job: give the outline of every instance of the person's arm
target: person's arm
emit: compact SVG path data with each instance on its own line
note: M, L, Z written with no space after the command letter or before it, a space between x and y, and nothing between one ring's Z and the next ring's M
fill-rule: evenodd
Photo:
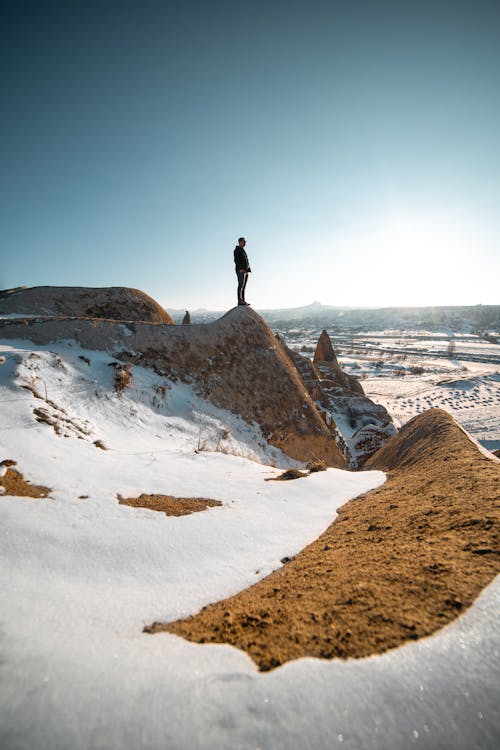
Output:
M242 248L241 259L245 269L242 269L246 272L251 272L251 270L249 262L248 257L245 250L243 249Z

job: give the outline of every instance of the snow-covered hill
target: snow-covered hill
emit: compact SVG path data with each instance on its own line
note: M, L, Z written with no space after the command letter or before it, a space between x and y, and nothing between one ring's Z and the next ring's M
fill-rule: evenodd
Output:
M141 632L146 622L179 618L256 582L319 535L333 521L337 508L347 500L385 481L380 471L351 473L331 468L295 482L265 482L294 462L264 442L259 429L199 398L188 385L168 381L147 368L131 367L131 383L121 378L109 354L81 349L71 342L41 346L11 339L0 350L0 460L12 460L27 480L51 488L47 498L0 497L0 646L0 744L3 750L89 748L123 749L300 748L407 748L418 742L422 747L493 748L498 737L494 716L498 667L494 612L499 600L498 586L491 586L466 615L439 635L379 657L344 663L301 659L268 675L260 674L247 656L227 646L197 646L170 635L149 636ZM183 497L209 497L223 505L179 518L119 504L118 496L137 496L143 493L160 493Z

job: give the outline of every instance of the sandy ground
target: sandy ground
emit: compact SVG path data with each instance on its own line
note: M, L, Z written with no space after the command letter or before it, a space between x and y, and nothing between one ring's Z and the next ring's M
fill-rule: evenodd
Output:
M446 412L434 408L410 421L366 467L387 470L389 477L385 485L342 506L337 519L317 541L261 582L235 596L204 608L199 614L177 622L148 625L145 632L167 631L199 643L229 643L247 652L263 671L303 656L330 658L365 657L433 633L465 611L500 570L498 524L500 517L500 462L483 454Z
M204 498L190 498L176 497L168 495L150 494L142 494L138 497L134 498L124 498L119 495L119 503L135 507L140 507L164 513L169 516L180 516L202 511L208 508L222 505L221 501Z
M0 463L0 467L7 467L3 476L0 476L0 485L3 489L3 494L12 496L38 498L46 498L50 492L50 488L43 486L31 484L30 482L26 481L21 473L12 467L17 463L7 459Z

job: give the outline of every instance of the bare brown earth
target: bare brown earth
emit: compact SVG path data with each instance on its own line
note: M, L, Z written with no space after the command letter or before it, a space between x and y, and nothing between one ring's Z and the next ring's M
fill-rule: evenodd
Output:
M4 495L13 496L18 496L36 498L44 498L48 496L50 488L34 485L25 480L22 474L11 466L15 465L14 461L6 460L1 462L0 466L7 466L5 474L0 477L0 484L4 489Z
M169 516L180 516L202 511L208 508L222 505L221 501L204 498L185 498L166 495L150 494L142 494L136 498L125 498L119 497L119 503L128 505L134 507L140 507L156 511L162 512Z
M483 455L450 416L442 410L433 409L414 418L370 460L370 468L380 468L389 472L388 481L380 488L346 503L339 511L338 518L321 537L275 573L240 594L204 608L199 614L173 623L156 623L144 629L149 633L167 631L199 643L228 643L247 652L262 671L272 669L290 660L306 656L326 658L362 657L382 652L435 632L465 611L500 570L498 527L500 512L500 463Z

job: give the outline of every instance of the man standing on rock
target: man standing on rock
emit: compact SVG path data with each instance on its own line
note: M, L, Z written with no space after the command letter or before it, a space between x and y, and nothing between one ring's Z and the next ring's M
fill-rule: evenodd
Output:
M238 278L238 287L237 291L238 297L238 305L250 305L245 300L245 291L248 275L251 271L248 258L244 248L245 248L246 242L245 238L240 237L234 251L235 270Z

